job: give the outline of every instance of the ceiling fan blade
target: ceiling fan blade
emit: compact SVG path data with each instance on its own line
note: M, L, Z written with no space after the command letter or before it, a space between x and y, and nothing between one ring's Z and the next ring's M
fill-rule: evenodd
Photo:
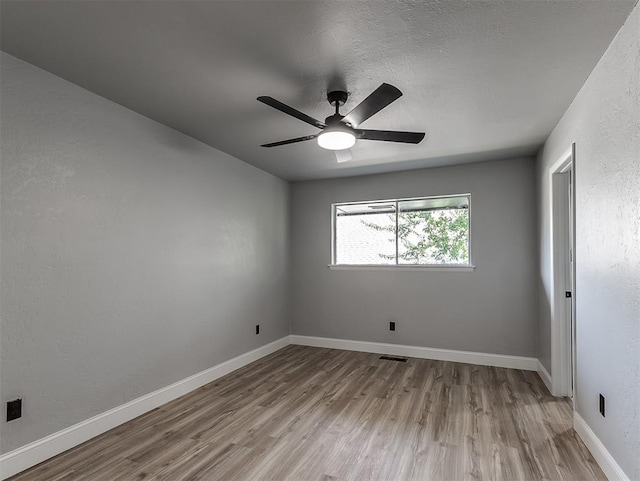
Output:
M402 92L395 87L386 83L384 83L380 86L343 118L343 121L350 123L354 128L402 96Z
M335 153L336 159L338 163L346 162L350 160L352 160L352 154L350 149L346 149L344 150L338 150L334 151Z
M425 136L424 132L389 131L384 130L356 130L357 138L365 140L370 140L394 142L417 144L421 142Z
M300 137L281 141L260 145L263 147L273 147L290 144L309 140L313 139L317 137L317 135L307 135L309 136Z
M309 124L321 129L326 127L325 124L293 108L271 97L267 96L259 96L257 100L278 110L289 115Z

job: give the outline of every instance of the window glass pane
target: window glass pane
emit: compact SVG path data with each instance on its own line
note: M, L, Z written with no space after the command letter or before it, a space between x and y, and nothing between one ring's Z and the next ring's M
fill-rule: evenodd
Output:
M395 257L396 253L395 246L395 203L383 202L376 203L336 205L335 231L336 239L336 264L396 264Z
M467 196L456 197L400 201L398 205L398 246L399 264L469 264L469 200Z

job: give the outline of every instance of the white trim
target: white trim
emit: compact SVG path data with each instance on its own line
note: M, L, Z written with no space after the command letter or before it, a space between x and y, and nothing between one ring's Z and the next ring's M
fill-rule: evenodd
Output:
M571 350L567 348L572 337L570 321L567 315L567 301L564 294L570 281L565 274L568 253L563 248L569 240L574 257L574 271L575 269L575 239L565 239L564 230L568 220L562 210L558 211L566 193L565 187L557 175L566 173L575 167L575 143L573 143L548 170L550 218L550 228L549 237L550 247L549 266L551 275L550 282L551 332L551 367L553 374L550 392L555 396L573 396L576 387L572 390L571 374L570 367L572 365ZM574 285L571 302L575 325L575 287ZM575 220L575 186L572 200Z
M394 344L339 339L297 335L291 335L291 344L365 352L438 360L467 363L472 364L526 370L537 371L537 358L453 350Z
M593 456L596 461L607 477L609 481L630 481L630 479L616 461L586 422L577 412L574 412L574 428L577 433Z
M392 271L397 270L422 271L420 270L431 271L464 272L472 272L476 267L471 265L398 265L394 264L384 265L360 265L342 264L332 265L334 264L326 266L331 270L388 270Z
M565 150L558 158L558 159L549 169L550 172L555 173L564 173L570 170L572 159L573 161L575 143L571 143L573 144Z
M31 467L139 416L232 372L274 352L290 344L290 336L286 336L280 339L243 354L163 388L138 398L98 415L5 454L0 457L0 479L5 479Z
M540 360L537 360L537 371L542 380L547 388L551 393L552 390L552 380L551 376Z

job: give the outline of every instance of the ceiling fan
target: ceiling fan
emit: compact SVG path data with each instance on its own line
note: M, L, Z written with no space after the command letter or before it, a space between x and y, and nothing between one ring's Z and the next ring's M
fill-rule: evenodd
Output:
M316 139L320 147L330 150L339 151L348 149L354 145L357 140L369 140L417 144L424 138L425 132L415 132L359 129L359 125L402 96L402 92L391 84L383 83L372 93L345 116L340 115L339 108L347 101L348 93L344 91L334 91L328 92L327 99L331 105L335 107L335 113L326 118L324 123L317 120L269 96L259 96L257 100L278 110L292 116L321 130L320 133L271 143L263 144L262 147L273 147Z

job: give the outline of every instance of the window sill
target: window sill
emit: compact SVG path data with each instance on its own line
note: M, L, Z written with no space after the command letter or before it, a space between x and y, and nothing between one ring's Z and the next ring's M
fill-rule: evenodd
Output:
M418 271L469 272L473 271L476 267L472 265L365 265L331 264L327 266L330 270L395 270Z

